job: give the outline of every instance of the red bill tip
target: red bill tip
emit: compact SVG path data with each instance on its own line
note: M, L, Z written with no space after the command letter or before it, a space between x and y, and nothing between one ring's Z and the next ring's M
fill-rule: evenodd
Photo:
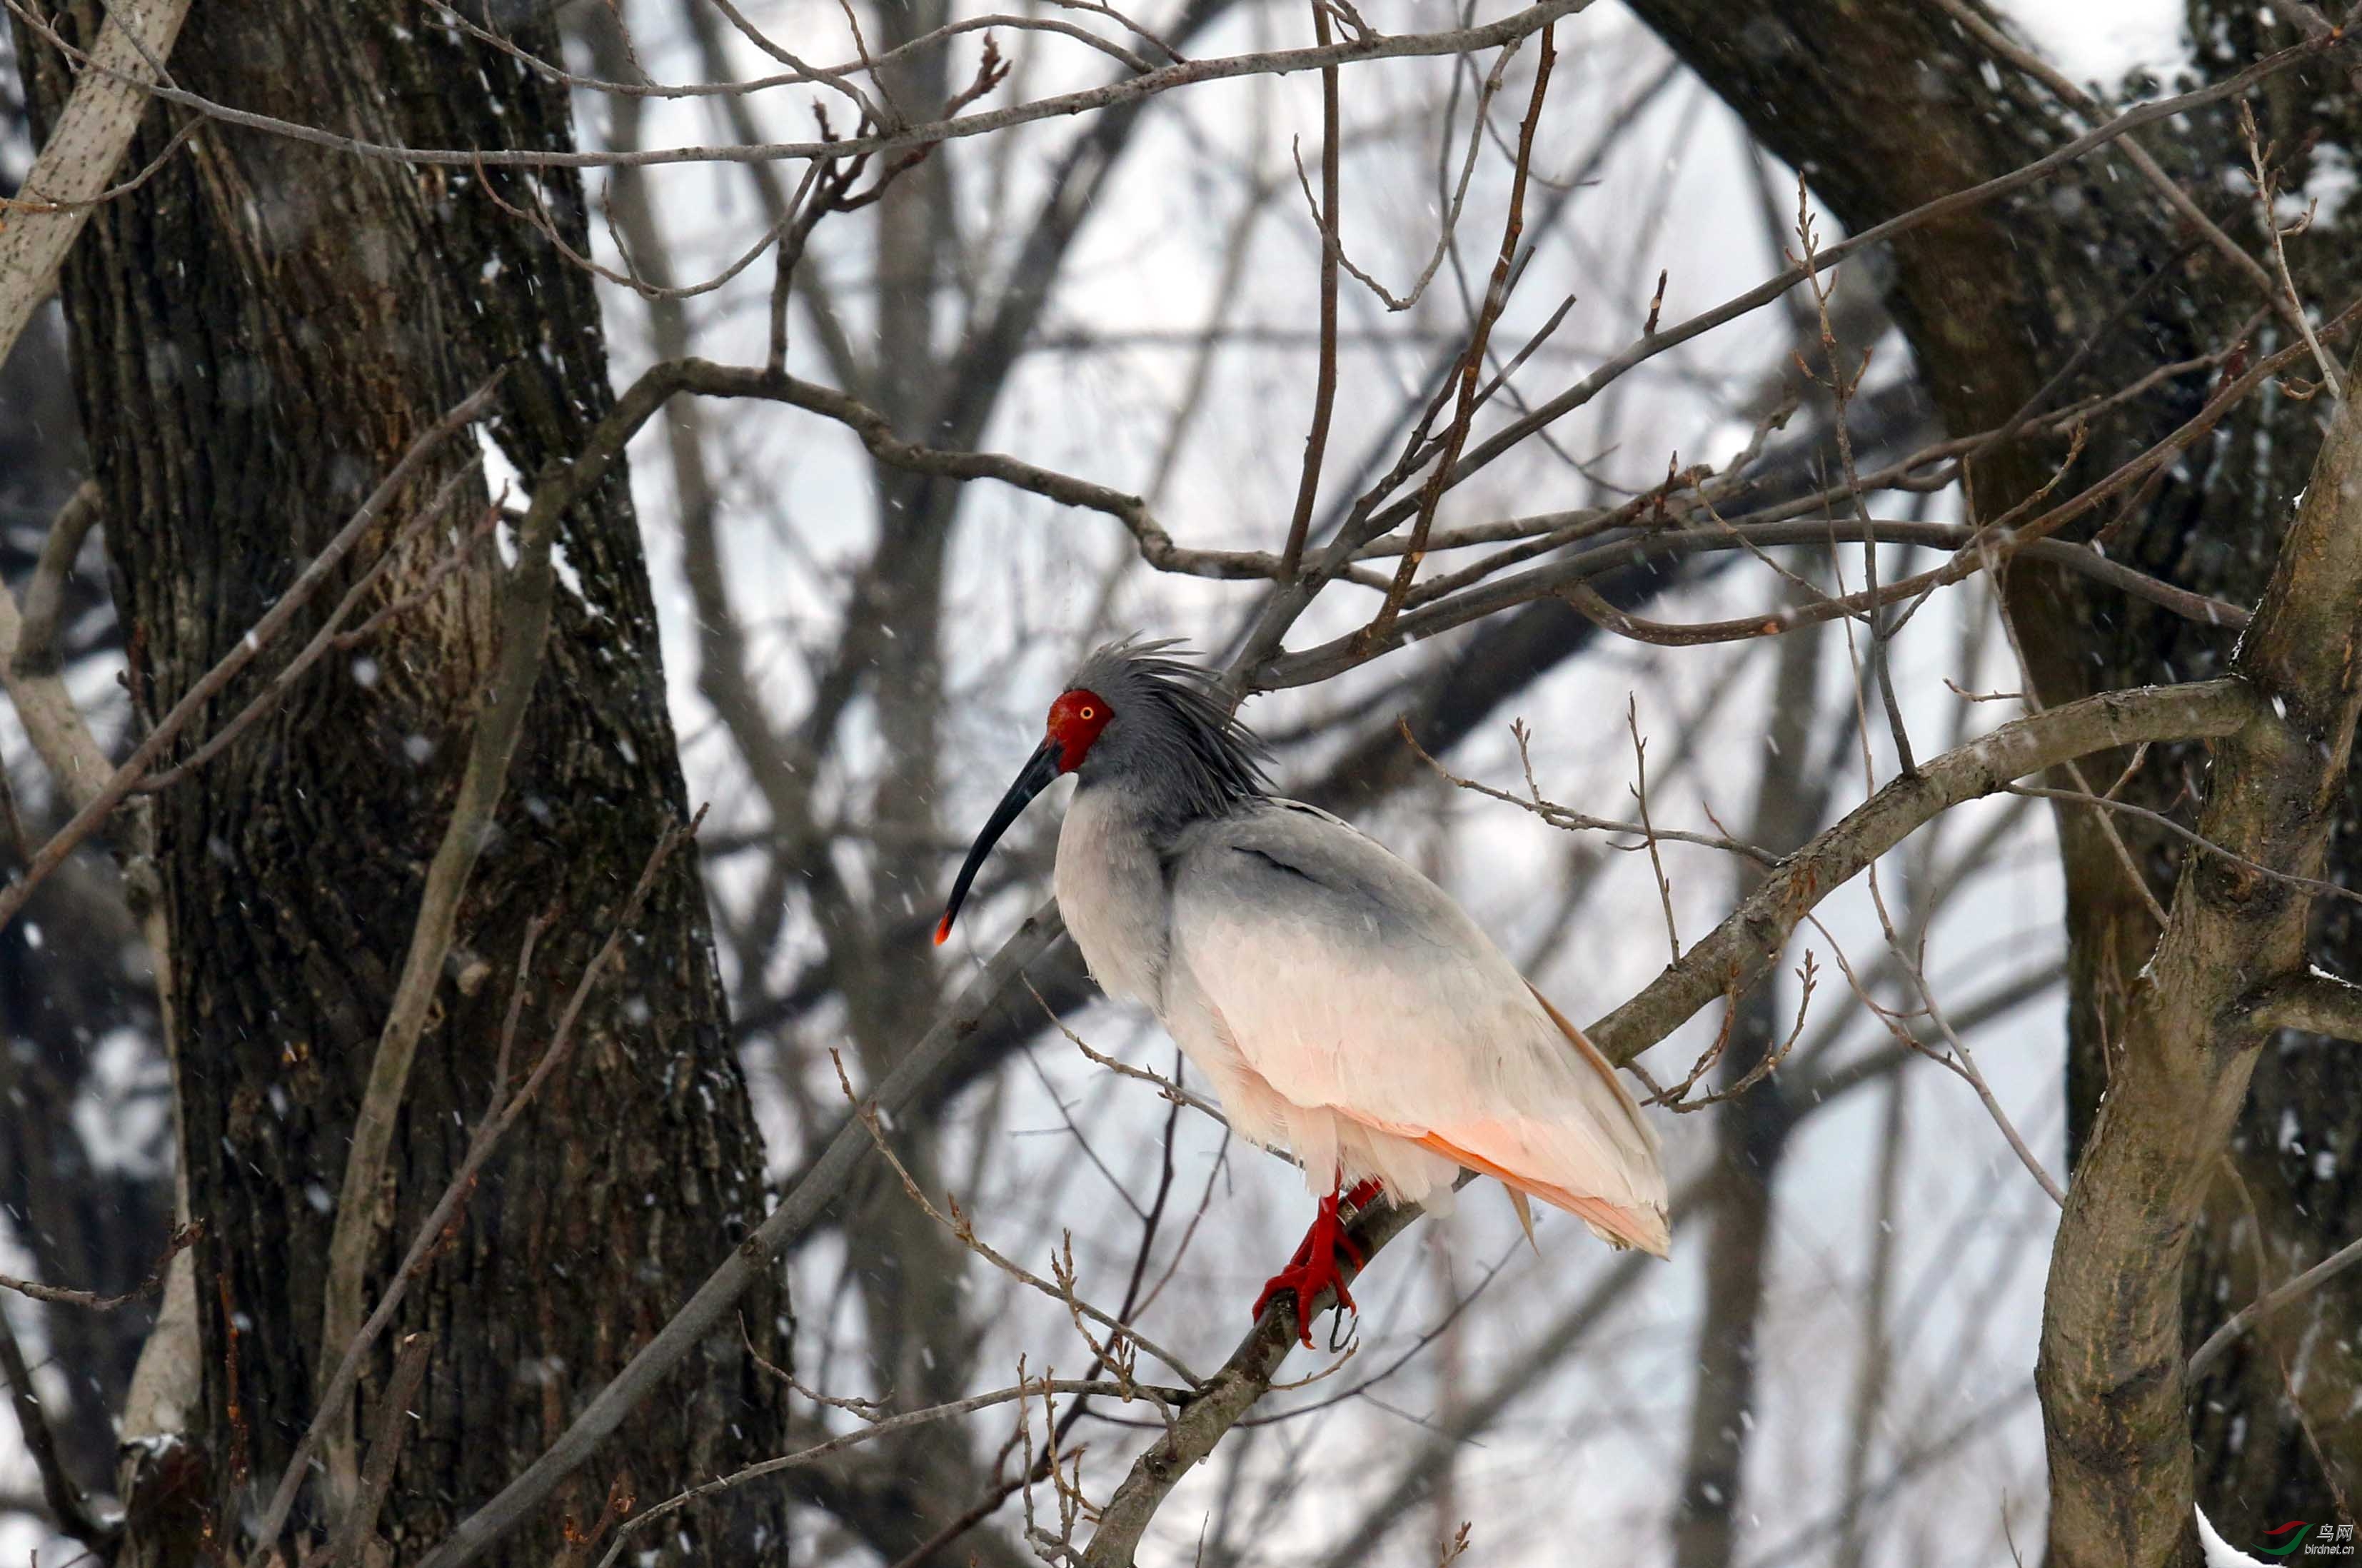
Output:
M933 938L934 944L940 946L947 941L952 926L952 916L947 912L941 920L936 927Z

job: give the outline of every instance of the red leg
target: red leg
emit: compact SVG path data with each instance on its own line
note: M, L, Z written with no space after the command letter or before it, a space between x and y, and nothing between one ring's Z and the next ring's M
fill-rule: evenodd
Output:
M1333 1288L1340 1309L1357 1310L1337 1264L1340 1253L1357 1268L1366 1260L1344 1231L1341 1212L1341 1175L1330 1195L1320 1200L1314 1221L1286 1268L1267 1281L1253 1305L1253 1315L1259 1320L1274 1296L1285 1290L1293 1294L1297 1303L1301 1342L1310 1348L1310 1305L1325 1290ZM1382 1189L1376 1181L1363 1180L1341 1198L1358 1210L1374 1199Z

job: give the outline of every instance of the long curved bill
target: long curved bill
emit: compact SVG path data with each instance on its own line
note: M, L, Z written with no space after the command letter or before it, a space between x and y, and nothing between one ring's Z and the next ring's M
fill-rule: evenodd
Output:
M1046 739L1032 756L989 817L971 848L956 878L944 912L935 931L934 943L939 945L945 942L975 878L997 841L1021 813L1031 801L1058 777L1062 748L1057 743Z

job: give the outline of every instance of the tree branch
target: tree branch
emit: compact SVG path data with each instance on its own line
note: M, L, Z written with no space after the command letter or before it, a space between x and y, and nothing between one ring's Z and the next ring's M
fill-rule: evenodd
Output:
M1103 1510L1096 1531L1082 1559L1088 1568L1131 1568L1139 1542L1165 1498L1189 1470L1211 1453L1222 1438L1269 1388L1276 1370L1297 1342L1297 1309L1292 1293L1277 1296L1227 1363L1198 1391L1164 1435L1139 1457ZM1417 1221L1423 1209L1385 1204L1359 1215L1348 1231L1364 1263L1353 1266L1341 1250L1340 1267L1347 1286L1387 1242ZM1313 1318L1333 1303L1334 1292L1324 1290L1308 1309Z
M418 1040L439 984L465 889L490 832L542 663L554 592L553 543L562 513L596 486L613 457L594 444L563 476L540 484L517 534L517 564L502 591L500 639L490 704L478 721L449 823L427 873L411 939L354 1124L329 1249L319 1354L323 1373L361 1326L364 1279L374 1250L378 1187L394 1134ZM341 1508L357 1481L355 1439L348 1427L332 1436L330 1478ZM490 397L490 386L469 402Z
M2250 1023L2266 1031L2290 1029L2355 1043L2362 1043L2362 988L2313 968L2301 973L2288 975L2268 984L2241 1004L2248 1010Z
M414 442L360 507L248 632L162 717L138 748L91 795L66 824L30 856L21 878L0 891L0 928L19 912L38 885L105 821L202 710L277 636L326 582L404 487L413 473L443 441L472 423L489 405L494 387L489 384L458 405Z
M368 1319L344 1341L322 1347L323 1369L332 1353L340 1358L322 1376L318 1408L289 1459L264 1512L247 1568L264 1568L310 1468L311 1455L339 1434L337 1425L369 1350L388 1326L409 1286L429 1264L477 1185L480 1173L506 1133L573 1054L576 1024L592 990L626 940L662 867L702 822L702 811L688 824L668 829L655 845L604 942L582 970L544 1051L516 1094L506 1096L511 1051L535 947L545 921L529 922L522 944L515 983L494 1066L492 1101L441 1196L414 1232L406 1254Z
M35 1464L47 1507L58 1528L99 1553L106 1553L119 1535L120 1527L105 1527L93 1518L83 1493L67 1474L43 1406L32 1385L29 1368L4 1310L0 1310L0 1373L11 1392L21 1441Z
M115 1296L103 1296L92 1291L60 1286L0 1275L0 1287L48 1304L71 1306L93 1312L107 1313L149 1297L162 1285L173 1260L203 1236L204 1226L199 1221L177 1227L146 1278L135 1288Z
M1000 109L837 140L658 149L635 152L411 148L364 139L225 105L174 86L150 86L153 94L208 117L347 153L420 165L580 169L700 162L757 162L844 157L921 148L1047 119L1075 116L1144 100L1183 86L1249 76L1277 75L1368 61L1457 55L1494 49L1587 8L1592 0L1544 0L1484 26L1432 32L1357 37L1327 46L1186 61L1106 84ZM39 19L26 13L28 28L75 59L84 57ZM2335 44L2299 44L2282 55L2310 57ZM119 76L95 61L92 69Z
M588 1406L546 1452L462 1524L425 1559L419 1568L454 1568L475 1560L526 1518L722 1321L738 1297L758 1281L778 1253L812 1225L841 1191L871 1146L867 1130L856 1115L842 1125L823 1154L774 1209ZM900 1112L954 1059L1006 988L1065 933L1054 901L1042 906L1021 924L941 1018L862 1103L889 1114Z
M2362 1239L2356 1240L2279 1287L2251 1302L2221 1325L2190 1358L2184 1376L2194 1382L2257 1320L2305 1296L2362 1259Z
M1586 1031L1603 1054L1619 1065L1632 1059L1729 989L1749 984L1773 963L1805 913L1925 823L1954 805L2003 791L2011 782L2073 757L2150 740L2225 736L2254 722L2261 707L2253 691L2240 679L2224 679L2103 693L2018 720L1924 763L1916 777L1896 778L1849 815L1791 856L1726 920L1636 996Z
M159 73L150 62L170 52L189 7L189 0L116 0L101 13L98 42L84 57L88 63L16 198L7 202L0 229L0 361L6 359L37 308L50 296L59 267L130 145Z

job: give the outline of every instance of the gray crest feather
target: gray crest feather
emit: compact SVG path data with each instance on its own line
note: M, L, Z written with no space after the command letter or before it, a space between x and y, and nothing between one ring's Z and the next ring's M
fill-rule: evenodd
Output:
M1268 794L1267 750L1257 736L1228 711L1214 690L1215 674L1171 654L1185 651L1177 639L1146 640L1135 635L1097 649L1076 668L1068 686L1096 692L1108 702L1113 716L1077 772L1083 786L1119 778L1155 813L1179 822L1217 815Z

